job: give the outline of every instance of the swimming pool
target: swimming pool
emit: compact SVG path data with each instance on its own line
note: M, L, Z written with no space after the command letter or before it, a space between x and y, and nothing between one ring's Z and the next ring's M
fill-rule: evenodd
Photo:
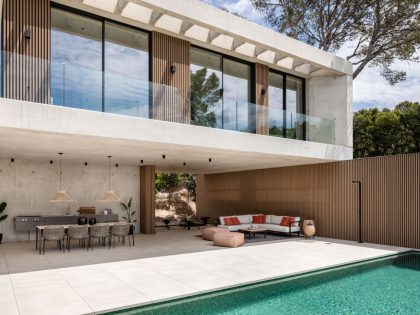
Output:
M420 314L420 253L413 252L398 255L316 272L234 288L182 299L110 313L127 315L142 314L186 314L203 314L207 315L218 314L342 314Z

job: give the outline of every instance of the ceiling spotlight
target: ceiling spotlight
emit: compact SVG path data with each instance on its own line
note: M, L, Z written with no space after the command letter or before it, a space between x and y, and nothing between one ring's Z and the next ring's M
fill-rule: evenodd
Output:
M166 157L166 155L162 155L162 159L165 159Z

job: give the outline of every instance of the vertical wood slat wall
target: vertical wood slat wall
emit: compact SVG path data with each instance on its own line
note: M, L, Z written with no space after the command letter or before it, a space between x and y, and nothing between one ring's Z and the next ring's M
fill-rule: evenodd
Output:
M191 115L189 97L190 81L190 42L161 33L154 32L152 34L152 82L155 83L153 87L153 118L156 119L189 124ZM176 72L171 74L171 65L176 66Z
M321 236L356 241L358 236L357 210L358 204L357 185L352 184L352 180L360 180L362 184L363 237L366 242L414 248L420 248L420 153L403 155L361 159L320 164L241 172L205 175L205 179L197 182L199 216L206 215L215 218L222 215L227 215L263 212L268 214L291 215L313 218L316 223L317 235Z
M49 81L50 39L50 0L4 0L3 5L3 52L2 56L3 60L3 96L7 98L44 103L49 103ZM31 32L31 37L26 39L25 34L27 30Z
M155 166L151 165L140 166L140 233L147 234L155 234Z
M269 68L268 66L256 63L255 66L255 96L256 104L262 106L257 106L256 113L256 126L257 134L261 134L268 135L269 133L268 116L269 118L268 105L268 83ZM265 90L265 94L261 93L264 88Z

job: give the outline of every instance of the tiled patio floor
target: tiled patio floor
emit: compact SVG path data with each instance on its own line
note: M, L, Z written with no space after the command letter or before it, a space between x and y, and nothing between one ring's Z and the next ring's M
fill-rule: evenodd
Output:
M68 253L60 253L52 248L42 257L35 252L33 242L7 243L0 246L0 296L1 314L80 314L93 313L168 299L273 278L386 255L405 250L400 248L367 244L361 244L325 239L308 240L295 238L274 242L251 244L235 249L228 249L213 247L210 242L203 241L194 235L200 234L200 230L184 231L166 231L153 235L136 235L136 246L131 248L119 246L114 249L95 247L93 251L75 249Z

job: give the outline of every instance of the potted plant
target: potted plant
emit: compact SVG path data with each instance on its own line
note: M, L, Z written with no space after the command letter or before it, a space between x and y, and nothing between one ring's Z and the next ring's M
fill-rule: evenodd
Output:
M4 221L8 216L7 214L3 214L7 206L7 203L6 202L2 202L0 205L0 222ZM0 232L0 244L1 244L3 236L2 232L1 234Z
M170 222L174 219L174 216L170 215L167 216L162 220L168 230L169 230L170 226L169 227Z
M131 223L134 223L138 221L135 219L134 218L136 211L131 209L132 205L132 197L131 197L128 202L127 204L120 202L121 206L125 209L126 213L126 215L121 217L129 223L130 223L130 230L129 234L133 234L135 226Z

